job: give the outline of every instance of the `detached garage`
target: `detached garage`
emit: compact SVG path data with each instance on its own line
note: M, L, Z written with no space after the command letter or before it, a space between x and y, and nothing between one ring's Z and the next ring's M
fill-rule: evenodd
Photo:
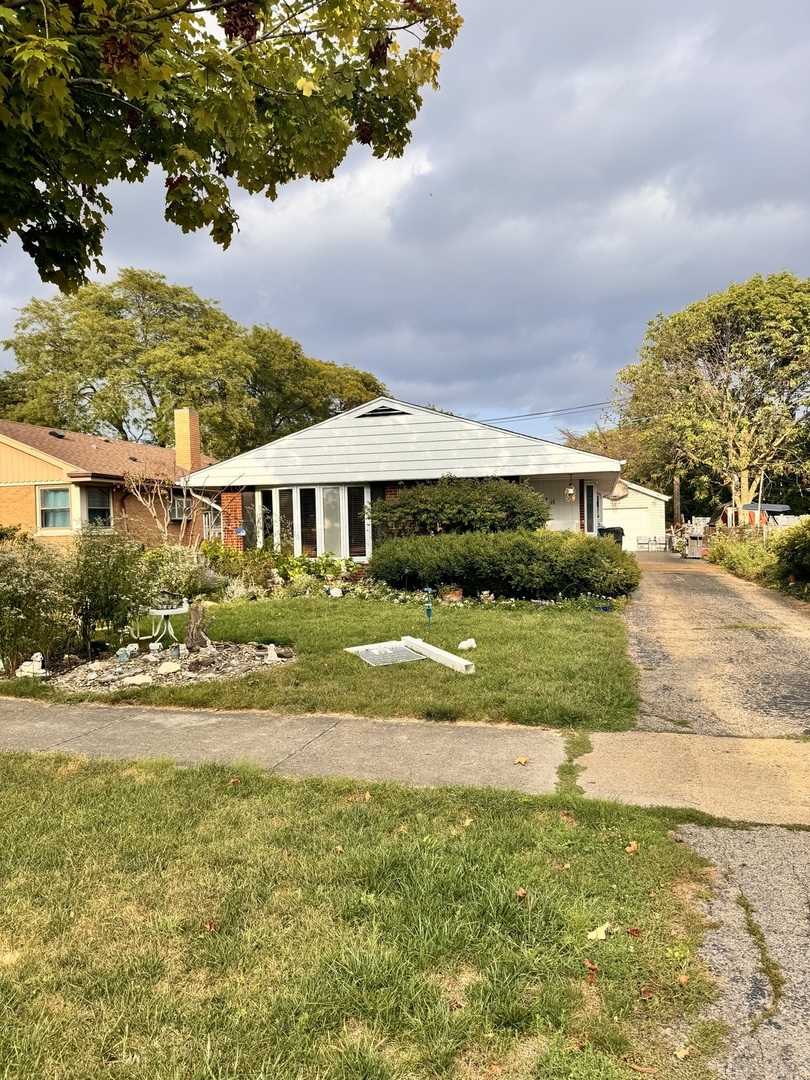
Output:
M666 531L665 506L671 497L628 481L620 479L616 484L610 496L602 500L602 519L605 527L621 527L624 531L623 547L626 551L645 550L652 546L652 541L657 540L662 547Z

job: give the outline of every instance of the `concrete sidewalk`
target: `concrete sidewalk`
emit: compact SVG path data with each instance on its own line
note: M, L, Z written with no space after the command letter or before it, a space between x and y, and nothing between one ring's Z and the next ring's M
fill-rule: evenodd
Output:
M227 763L250 762L270 772L292 777L337 776L426 787L460 785L501 788L536 794L554 792L559 765L565 760L565 738L560 732L511 725L441 724L410 720L373 720L343 716L281 716L263 712L216 712L99 705L49 705L34 701L0 698L0 750L53 751L117 759L161 757L186 765L209 761ZM638 805L691 807L718 816L757 823L810 825L810 742L780 739L724 738L635 731L591 734L593 750L578 761L584 767L579 782L587 796ZM526 766L515 765L515 758L529 758Z
M810 825L810 742L787 739L750 739L634 731L623 733L598 733L590 736L594 751L578 761L585 768L579 782L587 796L645 806L691 807L716 816L756 823Z
M280 716L262 712L204 712L119 706L49 705L34 701L0 698L0 750L53 751L119 759L160 756L187 765L209 761L227 763L250 762L279 775L299 777L318 776L354 777L363 780L386 780L417 786L463 785L512 789L531 794L553 793L560 764L565 760L565 738L558 732L513 726L491 726L467 723L450 725L404 720L371 720L337 716ZM526 766L514 765L518 756L530 759Z

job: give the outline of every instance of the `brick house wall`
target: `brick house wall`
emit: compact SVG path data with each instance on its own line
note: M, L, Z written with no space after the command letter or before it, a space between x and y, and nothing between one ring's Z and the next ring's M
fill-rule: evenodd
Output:
M0 526L18 526L28 533L33 533L37 530L36 509L36 490L34 485L9 485L0 487Z

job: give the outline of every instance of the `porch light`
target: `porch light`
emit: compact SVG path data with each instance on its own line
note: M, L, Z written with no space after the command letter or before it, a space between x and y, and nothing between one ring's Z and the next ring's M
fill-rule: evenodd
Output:
M571 476L570 475L568 485L564 491L564 497L567 502L572 503L576 502L576 491L573 485Z

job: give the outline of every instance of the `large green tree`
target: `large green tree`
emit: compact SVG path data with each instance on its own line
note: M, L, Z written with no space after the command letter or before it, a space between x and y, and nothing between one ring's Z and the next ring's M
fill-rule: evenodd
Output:
M269 327L259 326L253 328L244 341L253 363L246 388L250 399L249 420L250 429L243 434L243 440L260 445L323 420L345 409L386 394L386 387L369 372L307 357L299 343Z
M369 373L305 357L300 344L270 328L257 327L247 332L212 301L201 299L189 288L168 284L161 274L126 268L112 284L87 284L76 293L47 300L32 300L21 312L12 338L2 343L15 354L17 368L0 377L0 415L25 422L169 445L173 442L173 409L188 406L199 411L204 450L220 458L240 453L386 392L384 386Z
M651 321L637 362L619 373L617 404L620 425L636 430L642 459L657 462L659 470L686 477L699 475L729 491L736 507L755 501L764 476L770 480L800 477L808 473L808 410L810 406L810 283L783 272L765 277L757 276L692 304L677 313Z
M153 167L165 173L166 217L185 231L208 227L214 240L226 247L237 223L228 183L275 198L280 186L296 178L329 179L353 142L369 145L375 157L400 155L408 143L424 85L436 87L441 51L452 44L461 22L452 0L2 0L0 6L0 242L16 232L43 279L70 290L85 281L88 268L100 265L105 214L112 209L103 191L112 180L141 181Z

